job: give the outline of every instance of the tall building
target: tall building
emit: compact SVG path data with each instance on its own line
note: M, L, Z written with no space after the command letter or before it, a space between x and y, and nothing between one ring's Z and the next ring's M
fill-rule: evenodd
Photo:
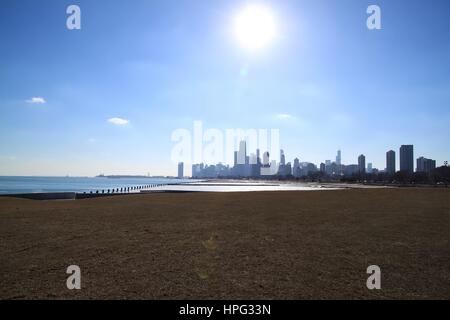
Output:
M268 151L267 151L263 153L263 166L270 166L270 155Z
M325 173L326 171L326 167L325 163L320 163L320 172Z
M396 170L396 164L395 155L396 157L395 151L391 150L386 153L386 172L391 175L395 174Z
M337 151L336 162L336 168L337 166L336 174L337 174L341 175L342 173L342 163L341 154L341 150L339 150Z
M192 172L191 174L192 178L196 178L200 177L201 171L200 165L198 164L193 164L192 167Z
M300 175L300 163L298 158L295 158L294 160L293 169L293 173L292 173L294 177L299 177Z
M184 177L184 164L183 162L179 162L178 165L178 178L180 178L180 179Z
M250 165L249 163L250 172L249 176L252 177L259 177L261 173L261 162L259 158L259 149L257 149L257 153L256 154L252 153L250 156Z
M240 165L242 165L246 164L247 153L246 152L246 141L244 140L242 141L240 141L238 155L237 159L237 163Z
M373 164L372 163L368 163L367 166L367 171L368 173L372 173L373 169Z
M431 159L423 158L425 157L421 157L417 159L417 164L416 171L419 172L424 172L428 173L435 169L436 167L436 161Z
M292 175L292 167L291 162L288 162L285 166L285 175L288 176Z
M288 175L286 167L285 156L284 152L281 148L280 153L280 163L278 169L278 173L279 175L284 176Z
M360 155L358 158L358 166L359 172L360 174L364 174L366 172L366 168L365 163L366 160L364 155Z
M332 173L331 160L325 160L325 170L326 174L331 175Z
M339 166L341 166L341 150L338 150L337 153L336 160L336 164Z
M284 166L286 162L285 161L285 155L283 150L280 150L280 165L283 165Z
M246 145L246 141L242 140L239 144L239 149L236 156L237 160L233 170L235 176L243 177L249 174L249 165L248 167L249 158L247 155Z
M402 145L400 148L400 171L405 171L411 173L415 172L414 171L414 156L413 145Z

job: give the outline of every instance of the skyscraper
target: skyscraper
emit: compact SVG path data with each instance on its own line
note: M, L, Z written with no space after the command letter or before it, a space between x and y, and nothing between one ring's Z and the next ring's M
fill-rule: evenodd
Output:
M360 155L358 158L358 166L359 172L360 174L364 174L366 172L365 161L366 160L364 155Z
M284 170L284 174L285 176L289 176L292 175L292 166L291 162L288 162L285 166Z
M386 172L391 175L395 173L396 172L396 168L395 151L391 150L386 153Z
M326 167L325 163L320 163L320 172L325 173L326 171Z
M263 162L262 160L263 166L267 167L270 166L270 155L268 151L267 151L263 153Z
M280 153L280 163L278 169L279 169L278 174L282 176L286 176L287 174L286 168L285 155L283 150L281 148Z
M280 165L285 165L285 155L283 150L280 150Z
M294 159L293 170L293 176L295 177L299 177L300 175L300 163L298 158L296 158Z
M416 171L419 172L424 172L428 173L435 169L436 167L436 161L431 159L423 158L425 157L421 157L417 159L417 164Z
M337 153L336 159L336 163L339 167L341 164L341 150L338 150Z
M246 159L247 155L246 150L246 141L244 140L242 141L240 141L238 155L237 159L237 163L240 165L245 165L246 163Z
M180 179L184 177L184 164L183 162L179 162L178 165L178 178L180 178Z
M331 161L332 160L326 160L325 163L325 172L330 175L332 174Z
M341 150L339 150L337 151L336 162L336 171L335 173L340 175L341 173L342 175L342 165L341 154Z
M400 171L405 171L411 173L415 172L414 171L414 158L413 145L402 145L400 148Z
M239 144L239 148L237 156L237 164L235 167L235 174L238 176L243 177L249 174L249 168L250 168L248 164L249 162L249 158L247 155L246 145L246 141L242 140Z

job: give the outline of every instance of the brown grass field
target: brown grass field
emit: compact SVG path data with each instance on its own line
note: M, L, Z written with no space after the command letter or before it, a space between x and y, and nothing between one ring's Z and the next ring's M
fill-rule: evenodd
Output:
M358 189L337 191L291 192L145 194L70 201L38 201L0 197L0 299L383 299L450 299L450 189L403 189ZM73 264L80 266L82 289L70 291L66 287L66 268ZM374 264L381 267L381 290L367 290L367 266Z

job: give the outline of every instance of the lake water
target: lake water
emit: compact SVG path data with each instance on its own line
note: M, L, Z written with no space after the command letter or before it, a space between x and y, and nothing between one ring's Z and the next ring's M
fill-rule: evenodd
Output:
M192 182L192 180L161 178L125 178L87 177L6 177L2 176L0 179L0 194L38 193L45 192L71 192L86 193L104 190L111 189L123 188L148 185L153 184L177 184L181 183Z
M189 192L243 192L266 191L308 191L331 190L347 188L348 186L336 184L316 184L296 182L256 181L234 180L235 181L225 180L221 181L215 180L211 181L186 179L164 178L116 178L96 177L92 178L88 177L8 177L0 176L0 194L42 193L53 192L68 192L87 193L99 191L100 192L115 189L153 185L160 185L155 187L132 190L129 192L162 192L178 192L182 191Z

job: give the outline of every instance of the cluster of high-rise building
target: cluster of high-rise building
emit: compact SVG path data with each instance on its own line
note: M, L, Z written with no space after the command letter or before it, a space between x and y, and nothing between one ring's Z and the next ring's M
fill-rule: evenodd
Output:
M294 159L294 163L286 162L286 158L283 150L280 151L279 161L270 158L270 154L267 151L262 154L258 148L255 153L248 154L246 141L240 141L238 151L234 151L234 162L233 166L225 165L220 163L215 165L199 164L192 165L192 178L215 178L219 177L238 178L259 178L263 176L267 177L271 176L288 177L292 176L297 177L305 176L313 172L317 172L318 168L313 163L305 162L301 162L298 158Z
M372 163L368 163L367 168L366 167L366 159L364 155L359 155L357 161L359 162L356 164L352 164L346 165L342 163L342 154L341 150L337 150L336 161L328 160L320 164L320 171L323 175L327 176L336 177L349 176L356 175L368 172L372 172L378 170L372 168Z
M255 153L247 154L247 146L246 141L239 142L239 150L234 152L234 162L233 166L221 164L221 163L215 165L197 164L192 165L192 178L259 178L262 176L291 177L298 178L307 176L318 173L323 176L336 177L342 177L366 174L373 174L384 173L390 175L396 174L396 155L395 151L391 150L386 153L386 168L382 170L373 167L372 163L366 163L366 157L362 154L358 156L357 163L346 165L342 163L342 152L338 149L335 161L327 160L319 165L319 169L315 164L308 162L301 162L297 157L292 162L286 162L286 157L284 151L280 149L279 161L270 158L269 152L264 152L262 159L258 148ZM413 145L401 145L399 160L400 165L399 170L411 174L414 172L414 149ZM416 172L430 172L436 168L436 161L422 157L417 159ZM181 163L178 168L178 176L183 177L183 164Z
M362 153L358 158L358 164L343 165L341 162L341 151L339 150L336 157L336 161L334 162L327 160L320 165L321 171L328 175L333 176L337 175L346 176L361 174L370 174L385 173L389 175L393 175L397 172L396 161L396 152L390 149L386 154L386 166L383 171L373 167L372 163L366 163L366 157ZM412 174L414 171L414 145L402 145L400 148L399 164L400 163L399 171L400 171ZM428 173L436 168L436 161L422 157L417 159L416 172L423 172Z
M414 171L414 145L402 145L400 148L400 171L410 173L412 174ZM423 156L416 159L416 172L423 172L427 173L430 172L436 168L436 162L437 161L425 158ZM393 175L396 171L396 166L395 151L391 150L386 153L386 172Z

